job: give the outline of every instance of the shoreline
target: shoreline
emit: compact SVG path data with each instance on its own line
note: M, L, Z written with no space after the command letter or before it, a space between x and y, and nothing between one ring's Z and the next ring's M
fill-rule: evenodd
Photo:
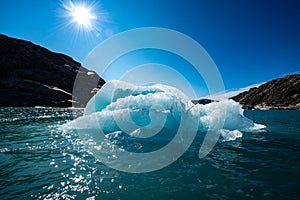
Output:
M247 110L300 110L300 107L298 106L280 106L276 107L266 106L262 107L254 106L255 107L250 106L242 105L242 109ZM0 109L7 108L24 108L28 109L32 108L37 109L72 109L83 110L86 108L82 107L56 107L38 106L31 107L27 106L22 106L6 107L0 106Z
M300 110L300 106L296 105L284 106L265 106L257 105L253 106L249 105L242 105L242 108L245 110Z

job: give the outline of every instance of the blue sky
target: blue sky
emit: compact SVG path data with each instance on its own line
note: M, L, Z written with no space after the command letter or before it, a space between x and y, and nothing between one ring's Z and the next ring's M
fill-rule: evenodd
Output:
M98 20L95 25L98 31L94 30L78 32L75 24L68 24L71 18L65 17L66 13L62 6L62 1L57 0L30 0L26 1L16 0L0 1L0 33L14 37L32 41L53 51L67 54L82 63L93 48L111 35L134 28L145 27L162 27L176 30L190 36L203 46L215 62L222 76L226 89L239 88L265 81L300 70L300 2L296 0L204 0L187 0L183 1L165 0L130 0L72 1L95 5L94 12ZM202 85L201 81L192 80L195 85Z

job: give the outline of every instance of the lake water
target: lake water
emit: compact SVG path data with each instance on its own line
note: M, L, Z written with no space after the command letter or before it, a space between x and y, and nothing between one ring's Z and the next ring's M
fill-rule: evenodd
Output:
M95 159L80 141L76 132L72 130L65 132L60 129L61 125L82 115L84 111L75 109L33 108L0 108L0 199L131 199L231 199L300 199L300 111L246 111L244 115L256 122L267 126L264 132L243 132L243 137L232 141L218 142L214 148L206 157L199 159L198 154L201 143L201 137L197 135L193 143L185 153L176 161L170 165L160 170L147 173L136 174L117 171L108 167Z

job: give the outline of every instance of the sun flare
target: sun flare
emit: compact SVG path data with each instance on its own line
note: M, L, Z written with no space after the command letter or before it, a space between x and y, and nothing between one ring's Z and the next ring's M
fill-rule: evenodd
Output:
M75 22L79 24L78 25L82 27L83 26L87 28L90 28L92 25L92 21L97 18L96 17L91 11L90 9L85 7L86 6L80 5L82 6L74 6L74 7L70 14L73 18L74 23Z
M94 14L93 7L92 5L88 5L83 3L79 4L75 4L71 1L67 1L67 3L64 3L63 6L65 9L67 13L67 16L71 18L71 23L73 23L77 24L79 29L81 29L90 30L95 29L95 23L97 19L96 15Z

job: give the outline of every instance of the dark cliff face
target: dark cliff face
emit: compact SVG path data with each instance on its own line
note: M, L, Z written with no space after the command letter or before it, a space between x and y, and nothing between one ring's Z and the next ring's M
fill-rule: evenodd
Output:
M0 34L0 107L7 107L9 106L14 107L26 106L30 107L35 106L66 107L74 106L79 107L84 107L93 94L106 82L94 72L88 70L75 61L71 57L61 54L52 52L42 47L27 41L11 38ZM72 96L74 82L77 75L79 75L81 80L84 80L77 89L80 90L80 96Z
M254 108L258 109L264 107L272 109L300 109L300 74L295 75L288 75L283 78L279 78L268 82L264 84L257 88L252 88L248 91L241 93L231 99L239 102L247 108Z

